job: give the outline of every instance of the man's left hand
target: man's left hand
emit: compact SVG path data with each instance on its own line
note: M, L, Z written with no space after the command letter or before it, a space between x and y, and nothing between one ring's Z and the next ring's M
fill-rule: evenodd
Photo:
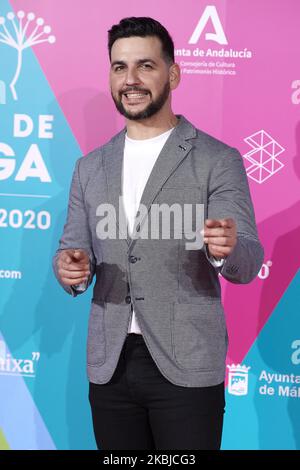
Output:
M204 227L204 237L203 241L207 244L208 250L211 255L217 258L225 258L230 255L234 248L237 242L237 232L236 225L235 221L231 218L225 219L206 219Z

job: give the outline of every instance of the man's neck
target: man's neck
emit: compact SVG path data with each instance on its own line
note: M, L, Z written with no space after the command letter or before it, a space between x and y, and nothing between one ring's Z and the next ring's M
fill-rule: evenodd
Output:
M137 140L143 140L152 138L157 136L163 133L176 126L178 122L178 119L173 113L162 119L162 117L157 118L154 116L148 119L144 119L139 121L130 120L126 120L127 134L129 138Z

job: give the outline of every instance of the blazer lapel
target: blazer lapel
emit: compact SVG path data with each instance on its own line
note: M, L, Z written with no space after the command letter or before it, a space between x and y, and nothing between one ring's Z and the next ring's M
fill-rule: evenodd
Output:
M148 214L153 201L165 183L188 154L192 148L192 144L187 141L187 139L195 137L196 131L194 127L182 116L176 116L179 117L179 122L164 145L154 165L144 189L141 199L140 204L146 206ZM131 249L136 241L136 237L138 238L137 226L140 231L146 219L147 215L145 215L138 224L136 221L134 228L132 238L128 237L129 246Z
M122 198L122 181L123 159L125 137L126 129L123 129L105 149L106 156L104 155L106 178L107 176L107 183L108 203L114 207L115 211L117 238L119 233L121 237L128 246L129 240L127 233L126 218L121 196Z

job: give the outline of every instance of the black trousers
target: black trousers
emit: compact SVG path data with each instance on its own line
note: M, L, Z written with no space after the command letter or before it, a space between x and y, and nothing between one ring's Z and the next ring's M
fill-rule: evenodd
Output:
M187 450L220 449L225 402L224 383L216 386L206 387L187 387L175 385L170 382L162 375L152 358L141 335L130 333L127 337L120 356L117 367L110 381L105 384L96 384L90 383L89 393L93 422L94 432L98 449L107 450L154 450L158 449L171 450Z

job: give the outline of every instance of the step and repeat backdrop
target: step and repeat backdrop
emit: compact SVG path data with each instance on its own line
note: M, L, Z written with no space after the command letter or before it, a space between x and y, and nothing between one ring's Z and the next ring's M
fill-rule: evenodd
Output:
M168 28L175 42L176 58L182 73L181 85L173 94L173 111L186 116L199 128L238 149L243 156L255 209L259 234L265 250L264 263L256 279L250 285L233 285L221 279L230 343L227 360L226 395L227 404L222 449L300 449L300 253L299 248L300 180L300 3L296 0L152 0L100 2L96 0L75 1L69 0L0 0L0 443L0 449L95 449L88 398L88 385L85 366L87 327L91 290L75 299L67 295L54 279L51 263L65 220L70 180L76 159L106 142L125 125L123 119L116 111L109 92L108 77L107 30L125 16L153 16Z

